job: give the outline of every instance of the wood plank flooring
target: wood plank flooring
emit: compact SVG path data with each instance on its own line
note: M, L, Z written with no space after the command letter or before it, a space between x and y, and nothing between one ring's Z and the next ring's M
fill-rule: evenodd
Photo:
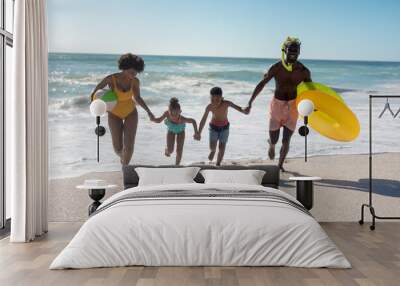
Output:
M7 238L0 241L0 285L5 286L30 285L28 286L43 285L71 286L80 285L111 285L162 286L199 285L203 286L222 285L232 286L293 285L355 285L368 286L372 285L383 286L400 285L400 222L378 222L377 229L373 232L369 230L368 225L361 226L356 223L320 223L331 238L344 253L352 264L353 268L348 270L338 269L314 269L279 267L132 267L77 270L48 270L48 266L58 253L63 249L79 228L82 223L51 223L49 233L36 241L28 244L10 244Z

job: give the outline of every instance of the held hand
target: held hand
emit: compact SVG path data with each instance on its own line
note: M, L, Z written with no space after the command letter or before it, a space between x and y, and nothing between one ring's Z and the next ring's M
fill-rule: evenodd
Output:
M194 139L198 141L202 140L201 139L200 133L196 132L194 135Z
M246 107L243 111L244 114L248 115L250 113L251 107L250 105Z
M150 112L149 111L148 115L151 121L154 122L155 122L155 116Z

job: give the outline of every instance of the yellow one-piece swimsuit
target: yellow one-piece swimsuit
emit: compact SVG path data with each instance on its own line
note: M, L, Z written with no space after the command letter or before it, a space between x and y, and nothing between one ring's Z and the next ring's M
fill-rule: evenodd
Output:
M133 89L133 80L130 88L128 91L124 91L120 90L117 86L115 77L113 75L112 77L113 87L113 91L114 91L117 97L117 103L116 105L110 112L118 117L122 119L124 119L136 108L136 104L133 97L134 96Z

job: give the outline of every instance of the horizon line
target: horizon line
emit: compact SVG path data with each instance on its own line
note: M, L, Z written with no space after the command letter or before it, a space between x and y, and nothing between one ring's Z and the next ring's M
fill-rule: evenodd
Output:
M208 58L243 59L267 60L280 60L280 57L275 58L271 57L262 57L240 56L219 56L197 55L188 55L166 54L137 54L143 56L147 56L170 57L189 57ZM332 61L355 62L361 62L382 63L400 63L400 60L375 60L353 59L332 59L310 58L302 58L299 60L324 61ZM94 52L96 53L90 52L74 52L52 51L48 51L48 54L72 54L95 55L114 55L116 56L124 54L122 53L102 53Z

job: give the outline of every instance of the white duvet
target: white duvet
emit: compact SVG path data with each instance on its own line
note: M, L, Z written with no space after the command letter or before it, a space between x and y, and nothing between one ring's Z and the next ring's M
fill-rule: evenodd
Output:
M136 265L157 266L278 266L350 268L350 264L313 217L288 204L254 198L216 198L210 197L156 198L127 201L112 204L116 200L132 192L183 190L199 191L212 188L231 190L260 190L273 194L281 195L295 202L293 197L278 190L261 186L230 184L181 184L132 188L116 194L105 201L100 207L104 209L87 220L72 240L51 264L49 269L105 267Z

